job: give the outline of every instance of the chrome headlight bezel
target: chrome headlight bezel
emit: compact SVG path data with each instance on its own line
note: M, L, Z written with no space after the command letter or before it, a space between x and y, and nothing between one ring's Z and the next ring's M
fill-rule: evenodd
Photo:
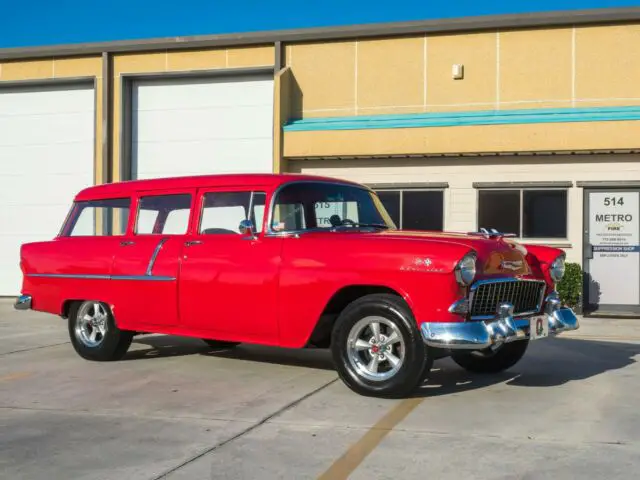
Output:
M554 260L550 265L549 270L549 274L552 280L556 283L560 282L564 276L566 267L565 264L566 260L566 256L564 253L557 256Z
M461 260L457 263L454 269L456 280L461 286L469 286L475 278L477 271L476 265L477 255L475 252L469 252L463 256Z

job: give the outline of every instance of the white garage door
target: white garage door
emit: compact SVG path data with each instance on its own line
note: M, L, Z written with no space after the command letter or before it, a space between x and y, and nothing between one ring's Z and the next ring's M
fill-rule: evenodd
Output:
M21 273L19 267L19 248L22 243L51 239L57 234L66 216L75 194L81 189L94 184L94 89L89 86L75 86L66 85L52 87L0 88L0 295L18 295L21 287Z
M272 172L273 104L273 76L223 77L204 79L189 79L147 80L134 82L132 89L132 143L131 147L132 177L141 179L174 176L226 173Z

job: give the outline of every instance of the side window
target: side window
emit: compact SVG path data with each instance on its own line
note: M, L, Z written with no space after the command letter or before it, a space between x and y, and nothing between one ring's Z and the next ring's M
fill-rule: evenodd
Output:
M172 194L168 195L146 196L140 198L138 209L138 213L135 230L135 234L186 234L188 227L191 204L191 195L187 194Z
M74 207L65 226L64 230L67 236L121 236L125 233L130 211L130 198L122 199L111 199L77 202Z
M244 191L242 192L209 192L204 194L202 213L200 222L199 233L207 235L216 234L240 234L239 226L241 221L248 219L252 221L257 232L261 232L264 215L266 194L262 192L254 192Z

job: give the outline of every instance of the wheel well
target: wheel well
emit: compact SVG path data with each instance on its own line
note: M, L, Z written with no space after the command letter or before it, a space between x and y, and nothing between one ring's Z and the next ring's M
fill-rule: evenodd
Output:
M321 348L326 348L330 346L332 329L340 313L351 303L361 297L372 294L388 294L395 295L402 298L400 294L391 288L383 286L367 285L352 285L336 291L325 307L309 339L309 345Z
M68 318L70 310L74 303L79 303L83 301L84 300L78 299L67 299L69 300L65 300L62 306L61 315L62 318Z

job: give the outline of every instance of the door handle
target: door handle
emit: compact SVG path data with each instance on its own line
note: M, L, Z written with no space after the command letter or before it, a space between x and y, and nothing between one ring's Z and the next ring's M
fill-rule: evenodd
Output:
M127 246L132 245L136 242L132 241L121 241L120 244L122 246Z
M202 244L203 242L199 240L194 240L192 241L187 241L185 242L185 246L189 247L190 246Z

